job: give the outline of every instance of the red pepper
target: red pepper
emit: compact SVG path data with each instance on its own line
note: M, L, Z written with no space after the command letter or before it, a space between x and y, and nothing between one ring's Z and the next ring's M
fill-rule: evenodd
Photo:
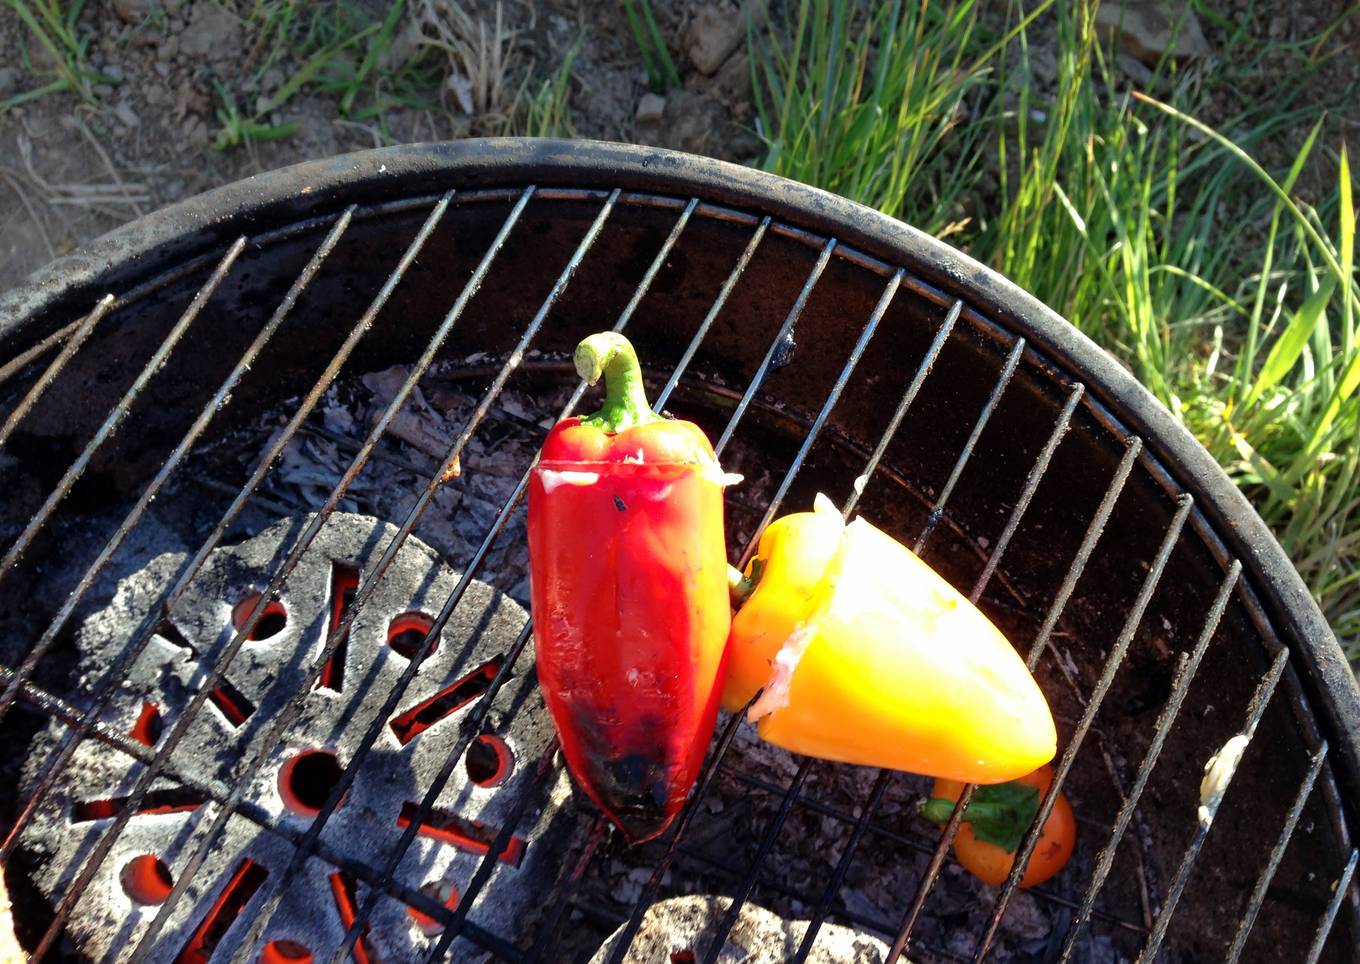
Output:
M698 425L654 415L648 404L636 355L627 339L616 333L601 333L582 340L575 353L576 370L590 383L606 378L606 399L599 413L563 419L550 432L531 477L528 495L528 530L537 673L570 770L579 785L634 845L661 834L676 815L696 778L711 737L720 696L730 618L723 526L723 477L711 445Z

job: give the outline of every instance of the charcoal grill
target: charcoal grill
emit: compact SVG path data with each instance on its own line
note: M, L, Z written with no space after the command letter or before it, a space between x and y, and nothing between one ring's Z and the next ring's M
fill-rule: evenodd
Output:
M747 901L811 923L793 959L803 960L828 920L872 933L914 960L1360 960L1356 833L1360 823L1360 695L1332 634L1275 541L1210 458L1122 368L1031 297L931 237L834 196L753 171L671 152L588 142L489 140L370 151L251 178L150 215L58 261L0 300L0 624L6 764L4 859L22 941L46 960L91 955L79 923L91 914L126 928L99 953L121 960L583 959L618 927L617 961L655 899L700 890L732 898L695 960L714 961ZM534 440L588 391L571 376L567 353L586 332L625 327L647 361L656 405L705 425L726 465L749 480L729 494L730 555L739 559L780 509L806 508L819 490L904 539L981 606L1027 656L1059 720L1057 775L1079 814L1078 854L1064 874L1035 891L972 888L946 857L956 821L939 834L910 810L928 785L914 778L789 758L753 743L737 719L723 721L698 787L671 835L628 852L577 797L553 811L554 831L526 842L550 869L530 906L492 919L478 910L545 813L545 789L564 778L556 756L524 751L515 718L535 712L525 621L492 660L444 657L490 582L515 595L523 494ZM328 760L290 761L318 779L292 815L261 805L297 721L376 619L430 521L466 516L479 506L488 521L418 613L390 630L404 671L372 678L378 725ZM261 640L281 632L313 551L382 466L408 472L410 490L323 612L278 655L290 668L258 683L273 709L235 702ZM174 706L147 709L130 667L173 629L215 561L264 530L285 533L250 585L220 581L223 627ZM441 767L416 767L395 842L326 832L353 812L392 721L427 691L476 678L421 725L445 741ZM521 748L496 813L444 889L414 886L399 869L429 828L448 830L439 796L464 768L495 786L509 745ZM120 794L80 814L93 831L54 886L25 842L34 828L76 818L87 756ZM436 376L467 400L431 459L392 435ZM302 437L324 439L343 466L302 506L270 487ZM193 749L195 726L259 708L258 743L227 772ZM329 916L303 935L278 932L282 909L316 873L348 883L315 898ZM322 419L363 377L396 366L400 376L368 420ZM137 610L100 673L86 671L91 627L111 603ZM1199 809L1205 762L1249 740L1220 803ZM186 548L172 576L135 600L121 575L154 568L177 539ZM151 819L183 830L171 860L128 849ZM408 913L423 937L402 951L382 944L379 925ZM243 825L263 842L239 865L220 858ZM518 432L508 472L486 455ZM93 908L119 885L137 904Z

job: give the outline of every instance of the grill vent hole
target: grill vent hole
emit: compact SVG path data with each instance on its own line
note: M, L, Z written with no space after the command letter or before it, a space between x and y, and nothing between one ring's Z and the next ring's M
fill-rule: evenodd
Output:
M514 755L502 738L491 734L481 734L468 748L465 758L465 766L470 779L479 786L487 788L498 786L504 782L513 770L514 762Z
M313 959L313 955L307 947L295 941L285 939L268 942L264 947L260 958L261 964L310 964Z
M264 611L247 637L247 641L256 642L266 640L280 634L287 625L287 611L280 600L271 600L266 605ZM239 631L243 628L262 597L261 593L252 593L235 606L232 617L233 628Z
M433 626L433 619L422 613L408 613L394 618L389 626L387 638L388 644L393 650L407 660L414 658L426 636ZM440 638L436 637L427 656L432 654L438 647Z
M435 880L427 882L420 887L421 892L433 900L442 902L451 912L457 908L459 901L459 895L456 889L446 881ZM408 913L412 920L426 936L437 936L443 932L445 924L411 906L407 906Z
M155 703L144 701L138 718L129 734L130 738L148 747L152 747L159 741L163 728L163 721L159 708Z
M314 750L301 752L286 761L280 771L279 788L285 805L294 812L308 817L317 815L332 790L340 780L342 771L335 754L329 751Z
M132 900L140 904L149 905L163 903L173 889L173 880L165 863L159 858L150 854L144 854L134 858L124 866L121 876L121 882L125 891Z

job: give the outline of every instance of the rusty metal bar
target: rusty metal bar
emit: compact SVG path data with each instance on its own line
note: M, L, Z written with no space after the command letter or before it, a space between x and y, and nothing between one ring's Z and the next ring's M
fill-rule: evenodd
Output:
M904 273L900 269L889 280L850 354L807 434L796 455L741 556L737 568L743 568L756 551L760 536L774 518L836 404L900 286ZM919 381L912 384L919 388Z
M1189 689L1240 575L1241 565L1236 560L1222 582L1192 653L1178 667L1171 693L1157 720L1152 741L1139 768L1132 788L1117 816L1111 833L1098 858L1096 867L1079 909L1072 919L1064 943L1061 960L1067 960L1073 952L1082 928L1112 866L1116 852L1157 761L1165 741L1183 705Z
M83 320L79 322L54 359L0 426L0 448L2 448L19 422L23 419L99 323L109 312L116 303L113 294L106 294Z
M75 587L67 596L58 612L18 669L17 676L21 681L29 679L80 601L127 536L139 522L163 486L175 471L214 416L229 403L231 393L294 306L297 300L347 229L354 210L352 206L344 211L271 316L181 439L150 483L144 488L135 505L102 548Z
M693 795L682 813L682 819L669 840L667 850L655 868L652 879L644 890L634 907L625 930L624 938L611 956L608 964L620 964L623 955L641 923L642 917L645 912L645 901L649 901L671 861L676 848L688 823L688 817L702 798L703 792L709 784L705 781L699 792ZM960 305L956 304L955 309L947 316L927 352L918 366L906 393L905 404L900 404L897 412L884 434L885 438L895 431L910 404L915 397L925 377L933 367L935 361L945 342L947 330L952 328L953 322L957 318ZM886 441L881 441L879 445L861 477L866 482L876 468L886 446ZM786 329L790 327L793 314L791 310L790 319L786 319L784 329L777 335L765 357L762 368L767 365L774 351L786 334ZM784 807L770 828L774 833L767 831L766 839L771 845L787 814L787 807ZM796 459L780 488L781 493L786 492L792 476L801 468L802 461ZM796 787L800 788L811 762L804 759L794 780ZM879 307L886 311L886 299L888 295L895 292L901 281L896 274L884 298L880 298ZM857 485L843 511L843 517L848 515L854 505L863 486ZM707 765L715 770L721 765L730 742L723 744L721 753ZM732 922L740 912L741 900L733 904L728 916ZM753 874L758 871L760 861L756 860L747 876L754 880ZM778 508L778 504L772 502L772 508L767 510L766 517L771 519ZM809 284L813 283L821 272L814 267L814 274L809 277ZM805 284L804 293L800 295L799 301L806 301L805 296L809 289ZM729 436L734 427L733 422L729 422L728 429L724 436ZM786 798L785 803L790 805L791 798L797 796L796 788L791 796ZM758 531L747 549L755 545L759 535ZM715 947L722 948L722 936L715 943ZM733 417L734 422L744 409L740 409ZM800 452L800 456L806 456L807 445ZM823 248L824 253L829 253L830 241L827 248ZM876 309L875 314L881 318L882 313ZM754 393L748 388L748 396ZM739 720L740 716L734 716L734 720ZM799 307L795 302L795 311ZM835 399L828 399L829 404ZM762 377L758 371L757 378Z
M919 555L927 541L944 516L944 509L974 450L983 430L990 419L1012 378L1027 345L1023 338L1017 338L1009 353L998 378L976 421L959 457L955 461L950 474L930 510L926 521L913 547L913 551Z
M253 610L222 653L204 685L185 712L191 716L202 706L208 689L214 685L322 527L419 381L482 283L535 190L531 187L524 191L402 385L370 431L354 459L262 593ZM355 598L329 636L301 688L262 735L253 755L241 772L233 795L244 796L250 779L286 734L288 726L301 710L305 694L310 691L373 593L437 488L456 463L461 450L504 382L522 358L523 350L546 316L546 307L528 327L519 345L508 359L472 421L441 464L370 572L363 574ZM220 814L195 848L181 872L181 876L132 953L130 961L136 964L153 951L154 940L226 822ZM563 275L569 279L585 250L589 248L618 196L615 190ZM549 296L553 302L567 283L562 279ZM357 754L349 766L358 767Z
M955 301L949 310L927 349L925 356L927 363L919 366L894 411L893 415L878 441L866 464L864 471L855 481L843 511L844 517L848 518L856 507L864 489L875 472L926 378L952 332L963 308L962 301ZM976 441L976 433L969 441L969 445ZM989 417L991 410L984 408L984 414Z
M35 952L38 957L47 950L88 883L108 853L157 773L186 731L224 670L262 615L269 599L305 549L301 542L276 576L244 624L224 650L207 679L161 742L161 748L153 762L134 784L129 795L129 804L100 838L57 909L52 922ZM344 343L281 435L291 438L364 334L445 210L452 195L451 191L438 204L369 309L352 330ZM260 464L249 482L199 554L185 568L184 574L169 595L178 598L210 550L238 512L282 449L277 441L276 446ZM330 500L332 510L342 491L362 465L356 460ZM138 643L144 645L158 615L153 613L145 624L147 634ZM176 885L181 895L192 873L181 875ZM532 191L532 187L526 189L516 212L522 209Z
M1050 607L1048 614L1027 656L1026 663L1031 672L1035 669L1042 651L1091 555L1121 494L1141 448L1141 439L1131 438L1126 441L1125 453L1102 498ZM959 829L963 813L972 797L975 787L970 785L965 787L948 822L941 832L926 871L903 918L886 964L896 961L904 951L920 914L940 872L949 849Z
M121 684L125 671L146 647L165 614L171 611L236 518L244 508L276 460L295 435L372 323L446 211L453 195L449 191L436 203L395 268L369 306L351 329L348 336L288 422L277 435L208 537L192 557L180 570L172 587L154 605L98 686L83 722L68 733L44 766L32 797L21 814L26 819L49 790L85 732L84 726L96 719ZM0 859L7 859L23 823L16 822L0 851Z
M761 221L714 303L668 383L654 404L655 409L661 409L706 333L749 263L769 224L769 217ZM471 710L465 724L465 736L450 754L450 760L460 759L475 732L482 726L493 702L509 675L530 635L530 627L526 626L507 658L500 672ZM476 571L525 491L530 477L531 468L525 472L468 567L465 578L469 578ZM572 412L588 386L581 382L562 411L563 417ZM344 945L334 957L338 961L351 949L360 931L352 927ZM473 898L465 894L451 926L456 930ZM405 834L389 864L393 870L410 843ZM407 830L419 827L420 820L413 820ZM371 912L371 908L360 908L361 916ZM423 812L428 813L428 802L422 801ZM445 611L452 612L452 604L446 604ZM494 848L488 859L493 860L496 853ZM433 632L441 626L437 618ZM461 595L456 587L453 595ZM447 619L447 613L441 613L442 618Z
M95 453L118 429L133 404L154 375L160 369L244 249L246 237L239 237L228 249L207 281L147 362L133 383L114 407L81 453L68 469L47 499L0 561L0 581L11 571L23 553L89 464ZM11 686L0 698L0 719L12 701L15 690Z
M1340 877L1334 885L1334 892L1322 919L1319 924L1305 960L1307 964L1315 964L1320 958L1331 928L1350 887L1351 881L1355 874L1357 863L1360 858L1360 849L1353 849Z
M824 269L836 242L831 238L826 244L784 321L752 378L742 399L730 417L723 434L714 452L719 455L735 432L758 388L775 362L777 352L790 341L794 327ZM488 877L495 854L495 849L483 859L473 880L472 897L465 897L465 903L470 906L480 888L478 882ZM785 477L796 474L801 467L811 444L810 440L800 451ZM446 952L448 945L456 934L456 929L450 927L431 958L435 958ZM848 364L852 369L868 339L862 336ZM697 351L697 340L707 333L707 327L702 325L690 344ZM432 802L440 787L437 782L426 796L426 802ZM871 334L882 314L878 313L866 326ZM837 391L824 406L825 414L840 395ZM900 276L889 283L893 293L900 283ZM690 350L681 361L683 365L694 354ZM885 311L888 298L879 301ZM719 297L726 297L727 286ZM678 368L672 379L676 380L679 372ZM844 380L837 384L843 388Z
M894 771L886 768L880 770L852 830L851 836L827 884L824 888L793 960L795 964L802 964L812 950L817 936L845 879L858 846L868 828L871 817L881 800Z
M1280 835L1258 879L1239 924L1230 949L1223 964L1234 964L1239 959L1255 921L1264 902L1267 891L1301 816L1327 755L1326 743L1315 755L1282 827Z
M1203 785L1195 832L1185 851L1166 898L1155 920L1153 929L1138 959L1139 964L1148 964L1155 960L1199 853L1210 830L1222 796L1234 776L1238 759L1249 743L1284 670L1289 654L1288 648L1281 648L1270 669L1258 685L1249 704L1246 721L1241 732L1228 741L1206 764L1206 774L1215 761L1230 753L1230 762L1208 799Z
M977 944L974 955L975 961L985 957L1005 909L1009 897L1018 885L1037 843L1039 834L1055 806L1058 795L1100 707L1124 658L1179 537L1193 504L1192 496L1184 493L1178 500L1178 506L1122 630L1108 657L1082 717L1055 770L1051 787L1041 803L1039 810L1016 855L1015 862L994 908L987 928Z
M311 848L341 800L434 643L440 635L518 499L528 479L527 471L482 543L482 548L465 571L390 692L309 828L301 846L256 918L235 957L243 959L260 937L264 926L287 886L308 857ZM445 462L444 468L452 464L503 389L504 384L591 246L618 198L618 191L612 193L517 345L488 389ZM615 331L625 327L678 238L698 202L691 198L616 323ZM413 839L430 810L422 802L402 837ZM359 934L372 907L371 901L366 912L361 907L352 929ZM332 634L332 643L344 637L348 624L344 619ZM452 768L435 781L441 790L451 773ZM356 614L364 599L357 596L349 611ZM583 384L567 407L573 408L585 388ZM425 504L419 501L412 511L413 518ZM432 806L438 790L426 796ZM456 762L460 755L451 753L450 762ZM398 850L404 854L408 842ZM427 489L431 497L435 487Z
M837 245L836 239L831 238L824 245L798 297L771 343L727 425L714 448L715 453L720 455L730 440L756 393L763 384L771 369L782 367L792 359L794 328L814 288Z

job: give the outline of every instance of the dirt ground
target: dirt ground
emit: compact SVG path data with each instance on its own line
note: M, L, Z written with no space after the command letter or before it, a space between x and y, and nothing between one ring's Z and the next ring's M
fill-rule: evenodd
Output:
M300 66L284 60L257 76L267 54L248 17L250 4L197 0L116 0L88 4L79 24L90 35L89 62L102 74L118 82L94 86L98 104L86 104L70 93L49 94L0 115L0 288L10 287L41 265L84 242L149 211L219 185L292 163L393 143L441 140L516 130L506 116L520 83L548 77L579 40L570 87L571 126L579 136L657 144L738 161L755 159L762 145L752 129L748 63L739 51L709 77L692 66L682 52L699 4L681 1L653 4L659 27L670 40L686 86L669 94L661 118L637 120L638 106L648 86L621 4L564 0L543 4L517 2L464 4L474 29L471 41L485 43L484 56L465 71L463 63L433 63L446 81L428 93L433 109L397 108L367 121L342 118L335 98L302 91L269 116L271 123L297 125L297 133L287 139L249 143L226 151L214 148L222 88L245 108L267 100ZM45 53L11 10L0 8L0 101L41 85ZM500 71L503 82L499 97L472 96L472 111L462 110L457 84L482 68ZM418 55L399 33L388 54L399 58ZM408 3L408 12L424 7L439 16L445 3ZM503 43L493 41L499 5ZM745 35L735 6L726 12Z
M524 130L516 118L526 95L576 50L568 93L571 129L579 136L648 143L749 163L760 156L742 11L755 11L757 0L656 0L651 4L684 86L660 100L648 99L648 80L622 4L613 0L471 0L460 5L442 0L411 0L379 67L395 70L419 60L430 78L422 106L397 106L376 117L341 113L337 98L305 87L259 120L298 127L294 136L217 149L227 98L252 116L302 69L301 57L269 37L261 10L314 10L310 5L261 0L108 0L84 5L76 33L89 38L87 60L104 80L92 86L93 104L66 92L48 94L0 114L0 288L8 288L51 259L148 211L236 179L297 162L397 142L429 141ZM1208 52L1253 50L1253 42L1231 46L1232 32L1270 46L1263 59L1233 65L1232 82L1205 92L1208 120L1230 122L1243 108L1281 97L1273 81L1297 52L1289 45L1339 22L1318 48L1335 54L1311 78L1300 102L1330 103L1356 79L1360 10L1339 0L1306 3L1221 0L1213 5L1219 19L1201 17ZM42 85L53 61L12 9L0 9L0 102ZM1266 162L1284 166L1314 118L1305 115L1260 150ZM1324 142L1334 145L1360 125L1360 106L1353 98L1331 114ZM1036 90L1042 91L1052 57L1040 21L1030 40ZM1130 57L1118 59L1122 79L1135 86L1151 76ZM463 44L461 55L417 43L423 21L423 35ZM386 5L373 0L348 7L379 21ZM1005 0L982 3L984 17L1005 14ZM1334 185L1323 158L1315 183ZM787 5L773 2L769 8L777 20Z

